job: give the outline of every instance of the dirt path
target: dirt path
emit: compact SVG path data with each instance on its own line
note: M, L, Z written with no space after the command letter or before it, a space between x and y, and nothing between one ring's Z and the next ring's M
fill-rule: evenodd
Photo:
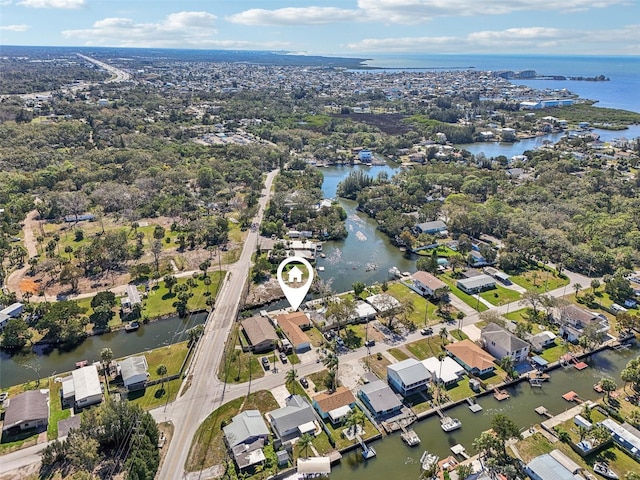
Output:
M37 247L36 236L33 230L37 231L38 225L36 217L39 213L35 210L28 213L24 221L23 234L23 243L28 253L27 259L37 255ZM9 290L16 293L21 296L20 287L19 289L20 284L30 267L27 263L25 266L12 272L6 281L6 285Z

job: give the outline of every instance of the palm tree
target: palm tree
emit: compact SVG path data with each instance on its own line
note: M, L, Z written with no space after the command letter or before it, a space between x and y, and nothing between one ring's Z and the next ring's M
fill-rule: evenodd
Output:
M337 370L339 365L339 359L338 357L335 353L331 352L324 357L323 362L324 366L328 368L326 369L333 370Z
M309 434L305 433L299 438L298 443L300 450L304 450L305 454L305 458L308 458L308 450L310 446L311 446L313 441L313 437Z
M113 353L111 349L112 348L106 347L101 350L100 355L103 366L103 369L107 370L106 369L108 365L111 361L113 358Z
M168 371L166 365L162 364L157 367L156 372L156 373L162 377L162 388L164 391L164 386L166 375Z
M447 331L446 327L442 327L439 332L439 337L440 335L442 343L443 347L446 339L447 339L448 335L448 329Z
M285 376L286 384L291 384L292 388L292 394L295 394L295 389L297 377L298 377L297 372L293 366L292 366L291 370L288 371Z
M579 291L582 289L582 285L579 283L574 283L573 286L574 291L575 289L575 293L576 299L577 299L579 295Z
M354 435L358 433L358 426L364 427L365 422L366 418L363 412L358 409L353 409L347 416L345 422L345 426L353 432L354 432Z

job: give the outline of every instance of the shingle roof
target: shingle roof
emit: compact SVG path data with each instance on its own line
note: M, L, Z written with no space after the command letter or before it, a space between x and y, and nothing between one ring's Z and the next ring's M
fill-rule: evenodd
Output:
M329 412L343 406L348 406L355 402L355 398L350 390L343 386L339 386L334 393L324 392L316 395L312 398L318 405L322 412Z
M31 421L48 418L49 409L48 404L48 399L49 395L48 390L31 390L20 394L10 399L9 404L6 408L3 425L3 431L21 424L21 423Z
M515 335L495 323L491 322L484 327L481 331L481 338L490 340L506 349L509 352L513 352L529 346L529 344Z
M434 291L438 289L447 287L447 284L437 278L433 275L427 272L422 271L418 271L411 275L414 279Z
M484 370L490 367L494 367L494 357L473 342L467 339L461 341L446 345L446 350L459 359L471 368L476 368L480 370Z
M316 418L312 408L300 395L293 395L286 400L287 405L279 409L269 412L274 429L281 435L299 426L309 422L313 422Z
M258 316L254 316L246 319L241 322L241 325L247 337L252 345L257 345L266 341L277 341L278 339L277 333L267 318Z

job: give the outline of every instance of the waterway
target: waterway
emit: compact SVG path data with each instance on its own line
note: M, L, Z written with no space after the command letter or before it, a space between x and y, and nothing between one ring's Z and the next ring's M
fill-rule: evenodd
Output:
M345 240L327 242L322 246L326 257L318 259L317 266L324 267L326 271L318 273L322 279L331 279L332 289L337 292L350 290L353 283L360 281L368 285L390 279L388 269L396 265L401 271L414 271L415 259L408 258L393 245L385 234L378 230L376 221L363 213L356 210L357 202L339 198L338 200L347 213L346 227L349 235ZM351 166L334 166L322 169L324 180L322 188L325 198L335 198L338 183L348 176L351 171L360 170L375 178L379 174L384 172L391 177L396 173L397 167L390 165L368 167L361 165Z
M54 349L47 352L39 348L29 355L19 354L12 356L5 352L0 351L0 388L4 388L36 379L36 371L24 365L32 365L39 370L40 377L45 378L63 372L74 370L76 362L84 360L91 362L100 360L100 353L103 348L108 347L112 349L115 358L126 356L186 340L187 336L186 331L194 326L205 322L208 313L198 313L182 319L178 317L172 317L143 325L136 331L127 333L123 330L87 338L84 342L74 349L69 351Z
M472 444L482 431L489 429L493 416L499 412L514 420L523 430L546 420L533 411L537 406L545 406L551 414L558 414L577 405L560 397L572 389L584 400L598 400L601 396L594 391L592 386L604 376L614 378L618 385L624 385L618 374L630 360L639 354L639 348L619 351L608 350L592 356L587 362L590 368L578 372L574 367L561 368L551 372L552 379L540 388L530 386L526 381L506 390L512 395L510 399L499 402L490 395L480 398L477 403L483 407L483 411L473 414L465 403L447 411L447 415L460 419L463 425L461 429L447 434L440 429L439 417L435 416L412 425L422 441L417 447L409 447L401 441L399 434L393 434L371 444L377 452L376 458L364 461L359 448L345 455L340 464L334 467L330 476L332 480L362 479L373 480L386 480L390 478L417 479L420 473L420 457L425 450L444 458L452 454L450 449L453 445L462 444L470 455L475 455Z

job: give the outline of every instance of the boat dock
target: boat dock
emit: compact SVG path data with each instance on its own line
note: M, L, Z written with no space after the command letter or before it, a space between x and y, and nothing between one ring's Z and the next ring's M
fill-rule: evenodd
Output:
M549 412L546 407L542 406L538 406L540 407L535 408L535 412L539 414L540 415L548 417L546 418L551 418L553 417Z
M509 393L505 390L501 390L497 387L494 388L494 393L493 395L496 400L501 401L505 400L510 398L510 397Z
M571 391L562 395L563 399L570 402L574 401L578 403L583 403L583 401L576 392L572 391Z
M462 457L466 460L467 460L471 458L466 451L464 447L460 444L453 445L450 449L453 453Z
M473 413L477 413L483 410L482 406L475 402L475 400L471 398L466 398L468 405L469 403L469 408Z
M360 444L363 450L362 455L364 459L369 459L375 457L377 453L373 447L368 447L361 437L358 435L356 435L356 439Z
M410 446L415 446L419 444L421 440L420 439L416 432L412 429L407 430L405 427L402 427L402 431L401 436L402 440Z

